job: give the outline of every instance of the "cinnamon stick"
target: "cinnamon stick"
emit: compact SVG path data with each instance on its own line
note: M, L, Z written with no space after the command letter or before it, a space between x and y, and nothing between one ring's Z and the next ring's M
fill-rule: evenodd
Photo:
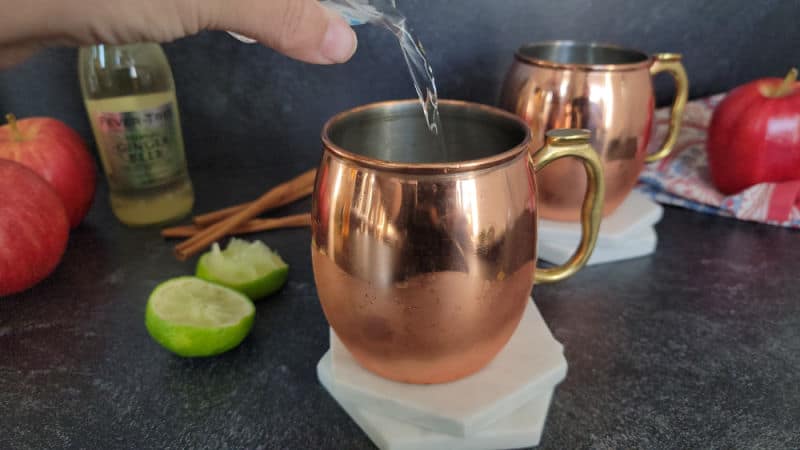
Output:
M185 260L206 248L214 242L232 231L241 225L259 214L269 207L291 197L314 181L316 174L316 170L310 170L291 180L281 184L270 190L238 212L208 227L201 230L181 243L175 246L174 253L179 260Z
M260 219L252 219L240 225L228 234L246 234L282 228L303 227L310 226L311 222L311 218L310 213L299 214L276 218ZM184 238L194 236L205 228L195 225L185 225L172 227L162 230L161 235L166 238Z
M194 224L200 227L205 227L217 222L234 214L242 210L253 202L247 202L196 216L191 220ZM297 191L291 195L284 198L274 205L268 205L261 213L293 202L300 199L309 196L314 190L313 181L306 188Z

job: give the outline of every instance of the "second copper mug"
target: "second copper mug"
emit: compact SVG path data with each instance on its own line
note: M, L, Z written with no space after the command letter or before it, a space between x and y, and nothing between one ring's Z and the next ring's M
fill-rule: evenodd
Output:
M680 127L683 111L688 95L688 80L679 54L662 53L651 56L639 51L607 44L566 41L554 41L530 44L520 47L508 72L501 93L501 107L520 116L531 128L534 146L542 145L547 130L562 128L584 128L592 131L592 145L598 153L603 164L606 189L604 215L609 215L621 204L636 184L645 163L655 161L668 155L674 146ZM548 219L578 221L586 182L579 162L566 159L554 163L538 175L540 216ZM668 136L659 149L650 155L646 154L650 139L655 103L652 76L660 72L667 72L675 78L676 94L671 113Z
M584 265L594 247L598 233L604 186L596 153L590 147L586 130L553 130L540 148L533 148L528 127L517 116L493 107L455 101L439 101L446 151L444 155L429 131L416 100L369 104L337 115L327 122L322 133L323 153L312 198L312 262L318 294L327 321L361 366L383 377L409 383L442 383L467 376L488 364L510 339L524 312L534 282L556 281L570 275ZM537 175L542 168L565 155L580 158L591 184L583 208L583 238L574 256L563 266L537 270Z

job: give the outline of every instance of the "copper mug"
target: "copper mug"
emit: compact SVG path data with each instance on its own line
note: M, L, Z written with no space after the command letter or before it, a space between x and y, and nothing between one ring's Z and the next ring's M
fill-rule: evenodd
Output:
M602 161L606 186L604 216L611 214L623 202L635 185L645 163L658 160L668 155L675 144L688 94L688 80L679 54L663 53L650 56L641 52L612 45L566 41L554 41L526 45L519 48L502 87L500 106L520 116L531 128L534 147L543 144L547 130L562 128L584 128L592 131L592 144ZM538 175L540 216L549 219L571 221L578 220L586 182L580 163L574 160L565 159L556 162ZM665 71L674 77L677 91L671 112L668 135L659 149L648 156L647 151L650 138L655 104L652 76Z
M441 101L439 105L448 155L443 160L421 114L418 100L375 103L338 114L327 122L322 132L323 152L312 198L312 263L319 297L327 321L361 366L383 377L402 382L426 384L446 382L466 376L486 366L508 341L523 315L534 282L556 281L574 273L586 263L597 239L604 187L599 160L590 146L586 130L554 130L548 134L547 143L534 152L528 126L517 116L493 107L457 101ZM537 172L552 162L567 155L580 158L591 183L582 209L583 231L582 241L572 258L562 266L537 270Z

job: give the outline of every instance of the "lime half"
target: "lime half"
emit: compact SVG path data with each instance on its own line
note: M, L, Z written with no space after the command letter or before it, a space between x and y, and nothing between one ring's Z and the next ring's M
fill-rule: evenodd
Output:
M255 310L254 306L248 298L237 291L193 277L188 276L171 279L160 284L151 293L146 307L145 324L150 335L165 348L181 356L188 357L210 356L220 354L237 346L247 336L253 325Z
M205 253L199 258L196 270L196 276L205 280L225 286L243 293L253 300L258 300L280 289L287 280L289 267L279 255L262 242L257 240L252 242L235 238L230 241L225 249L221 250L218 244L214 243L211 250Z

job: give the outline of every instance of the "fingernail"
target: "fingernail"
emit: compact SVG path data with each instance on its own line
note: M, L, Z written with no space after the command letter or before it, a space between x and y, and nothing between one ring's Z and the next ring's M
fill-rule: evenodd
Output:
M356 34L343 18L335 12L326 9L326 12L329 17L326 33L325 33L320 51L324 57L328 59L333 63L343 63L350 59L355 52L357 47L357 41Z

